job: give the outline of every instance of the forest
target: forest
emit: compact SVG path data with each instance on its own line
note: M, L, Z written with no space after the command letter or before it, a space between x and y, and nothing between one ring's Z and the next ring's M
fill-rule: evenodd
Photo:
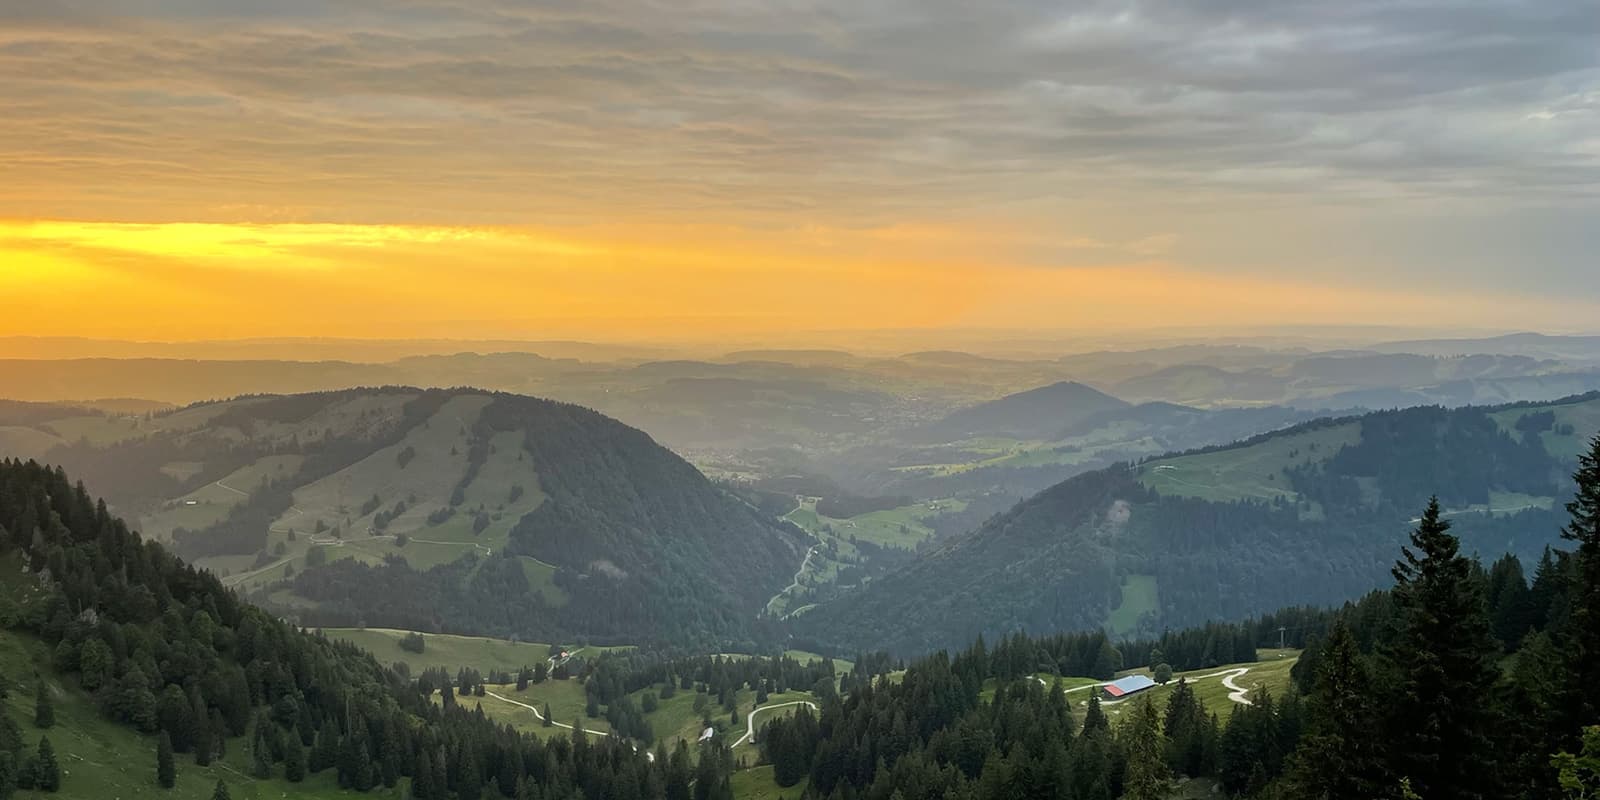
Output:
M1258 798L1584 798L1600 787L1600 679L1600 444L1598 437L1580 462L1561 535L1572 549L1548 549L1529 583L1515 558L1501 558L1488 568L1463 552L1437 500L1430 500L1391 564L1392 585L1334 611L1290 610L1253 628L1256 639L1291 621L1307 647L1294 669L1294 688L1277 698L1259 689L1225 719L1206 712L1189 686L1180 683L1163 710L1135 696L1113 726L1094 692L1080 725L1059 683L1046 687L1024 674L1061 665L1061 639L1009 637L991 650L981 640L952 656L942 651L913 663L898 682L878 681L822 707L767 724L758 740L780 786L805 785L804 797L884 800L1038 798L1159 800L1170 796L1178 778L1214 778L1228 796ZM1116 654L1154 667L1156 644ZM1105 673L1077 657L1072 674ZM991 700L979 699L987 681L999 682ZM1253 647L1246 625L1239 647Z

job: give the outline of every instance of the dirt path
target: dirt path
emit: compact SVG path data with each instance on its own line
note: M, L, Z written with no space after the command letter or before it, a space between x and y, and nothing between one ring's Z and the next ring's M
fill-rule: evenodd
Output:
M529 710L541 722L546 721L541 711L533 706L525 703L505 697L495 692L486 690L484 694L507 703ZM613 732L588 729L583 729L583 733L596 736L605 737L611 736ZM551 721L550 724L554 727L569 730L576 729L572 725ZM655 761L654 752L646 751L646 756L649 761ZM639 752L639 748L636 744L629 742L635 752Z
M764 711L787 707L804 705L815 711L819 710L818 706L810 701L803 700L762 706L752 710L747 716L747 732L731 745L730 749L738 747L748 740L752 740L755 732L754 719L757 714Z
M227 485L218 480L214 482L215 485L223 489L247 498L250 496L248 493Z

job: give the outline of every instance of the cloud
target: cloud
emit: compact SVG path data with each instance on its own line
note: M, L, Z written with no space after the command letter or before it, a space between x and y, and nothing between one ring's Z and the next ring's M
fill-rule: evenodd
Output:
M751 228L865 228L1007 221L1037 240L1108 242L1135 257L1163 256L1212 268L1279 269L1303 250L1349 252L1349 227L1373 231L1345 268L1380 279L1409 264L1429 277L1450 269L1493 285L1505 263L1416 252L1380 223L1450 214L1469 220L1441 236L1522 238L1527 214L1595 213L1600 193L1600 142L1594 134L1600 78L1600 7L1588 0L1269 0L1086 2L911 0L360 0L348 3L187 0L24 2L0 2L0 103L8 112L0 133L0 216L31 218L447 224L725 223ZM1584 282L1600 233L1573 232L1542 253L1550 278ZM1289 209L1301 241L1219 231ZM1082 264L1084 247L1027 247L1028 261Z

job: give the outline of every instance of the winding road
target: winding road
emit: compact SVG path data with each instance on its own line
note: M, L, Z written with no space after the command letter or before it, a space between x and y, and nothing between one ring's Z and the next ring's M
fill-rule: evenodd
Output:
M731 745L730 749L738 747L748 740L752 740L755 734L754 719L757 714L764 711L793 706L805 705L815 711L820 710L817 705L809 701L801 700L763 706L753 709L747 716L747 732Z
M489 696L510 704L529 710L539 721L544 722L545 718L540 710L531 705L505 697L495 692L485 689L485 695ZM612 732L589 729L583 729L583 733L604 738L612 736ZM576 729L572 725L551 721L550 724L554 727L570 730ZM646 750L645 753L648 760L654 763L655 757L653 752ZM640 749L637 744L630 741L630 745L636 754Z

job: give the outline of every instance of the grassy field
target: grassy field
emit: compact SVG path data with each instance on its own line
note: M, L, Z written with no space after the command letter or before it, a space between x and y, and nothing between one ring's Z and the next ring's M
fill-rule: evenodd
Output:
M195 767L191 755L177 755L177 784L172 790L158 788L155 781L155 739L102 719L90 698L73 684L46 676L44 680L55 701L56 725L44 732L32 726L35 669L49 669L47 649L37 640L10 630L0 637L0 668L15 684L5 704L33 748L41 733L49 737L63 771L62 787L58 793L19 792L15 797L27 800L126 800L130 798L162 798L168 800L210 800L218 778L226 782L235 800L262 800L282 798L401 798L404 784L392 790L363 794L337 789L334 770L326 770L297 785L278 778L262 781L248 776L249 763L247 742L243 737L227 741L227 756L206 767Z
M188 494L171 501L162 510L141 519L141 531L147 535L162 540L169 540L174 529L181 527L191 530L201 530L220 521L235 507L246 500L250 494L269 481L287 478L298 470L303 460L300 455L276 455L262 458ZM178 461L162 468L199 470L202 465ZM218 569L217 564L203 563L208 568Z
M786 650L785 656L804 665L823 660L824 656L807 651L797 650ZM842 659L836 658L833 661L836 676L848 673L854 666L854 662Z
M137 417L88 415L54 420L43 426L66 441L75 443L86 440L94 446L105 446L144 435L148 429L143 426L143 420Z
M431 514L448 507L455 477L466 474L472 426L491 399L485 395L464 395L450 399L426 424L409 432L406 438L336 473L296 489L292 507L271 525L266 548L282 556L257 569L254 558L202 564L228 573L226 583L248 590L282 580L288 566L301 567L310 548L323 545L329 561L349 558L376 565L391 555L403 558L414 568L423 569L455 561L469 553L485 555L503 548L514 526L544 501L537 471L522 447L521 433L500 432L489 441L485 460L453 515L438 525L428 521ZM213 484L201 492L228 492L229 497L206 496L195 506L179 505L174 513L193 515L197 524L214 522L245 497ZM531 586L553 606L563 605L568 597L553 583L554 567L531 560L523 564ZM330 428L361 424L361 413L373 409L346 404L332 407L324 416ZM247 474L225 478L220 485L249 492L255 484ZM377 514L390 512L402 502L406 508L380 532L375 525ZM475 533L473 520L480 511L488 518L488 527ZM366 514L360 513L373 496L378 498L378 508ZM406 397L399 395L385 400L400 402Z
M22 426L0 426L0 457L28 459L41 457L52 448L63 443L61 439L46 432L35 428Z
M513 686L489 686L488 690L500 696L458 697L457 702L467 710L480 707L486 715L503 724L509 724L518 730L544 739L572 736L571 726L575 724L586 731L592 739L609 735L610 726L604 718L588 718L584 714L586 700L583 684L576 680L548 681L530 685L528 690L517 692ZM537 713L517 703L529 705L542 710L548 705L555 725L545 726ZM440 694L436 693L429 698L436 704L443 702Z
M807 780L803 777L801 782L792 787L786 788L779 787L774 779L772 766L768 765L736 771L730 779L734 797L738 800L793 800L802 796L807 786Z
M1151 575L1128 575L1121 588L1121 604L1111 612L1108 622L1113 634L1120 636L1131 634L1136 630L1140 616L1146 612L1159 612L1159 598L1157 578Z
M822 517L824 523L831 525L836 534L847 539L851 537L881 546L911 549L934 534L923 520L946 513L956 513L965 509L966 503L960 500L943 499L864 514L841 520Z
M1198 677L1239 668L1248 668L1248 672L1234 681L1246 690L1264 686L1275 698L1281 697L1291 685L1290 671L1300 655L1298 650L1263 649L1258 651L1258 662L1250 664L1236 664L1175 674L1172 683L1151 689L1137 696L1150 696L1160 709L1164 708L1179 678L1189 678L1195 693L1206 709L1225 721L1235 704L1229 699L1230 690L1224 686L1220 677L1202 678ZM1104 707L1114 720L1131 707L1125 702ZM1082 713L1087 695L1084 691L1069 695L1076 710ZM1148 670L1140 669L1118 674L1149 674Z
M1249 671L1235 679L1235 683L1248 690L1262 685L1276 698L1281 697L1291 684L1290 672L1301 651L1290 649L1260 649L1258 662L1226 665L1206 669L1175 673L1171 683L1148 690L1135 697L1151 697L1163 711L1178 678L1188 678L1196 694L1207 709L1225 720L1235 704L1228 697L1231 691L1222 682L1222 676L1202 677L1246 667ZM1059 677L1044 672L1034 676L1049 687L1059 680L1080 720L1085 712L1090 689L1083 688L1104 683L1096 679L1081 677ZM1105 712L1115 720L1129 708L1126 702L1103 705ZM991 680L980 694L980 702L991 701L997 688ZM1118 672L1118 677L1136 674L1150 675L1149 669L1141 669Z
M425 633L425 652L418 654L401 649L398 642L411 631L377 628L324 628L327 638L348 641L373 653L381 663L405 662L414 675L430 667L443 667L453 672L460 667L472 667L486 673L492 670L514 672L522 667L548 660L550 647L549 643L517 642L497 638ZM586 647L573 649L580 655L592 655L609 651L629 649L625 647Z
M1535 409L1512 409L1491 414L1503 431L1520 438L1521 434L1514 429L1516 421L1527 414L1548 410L1554 414L1554 426L1570 425L1575 431L1570 435L1561 435L1553 429L1539 434L1547 452L1563 460L1572 461L1581 453L1587 452L1589 441L1600 428L1600 400L1590 400Z
M1148 462L1140 467L1140 479L1147 486L1165 495L1194 497L1212 501L1271 500L1280 495L1293 499L1299 499L1282 473L1284 467L1325 460L1338 452L1343 445L1358 443L1360 435L1359 424L1354 422L1290 435L1276 436L1253 445Z

